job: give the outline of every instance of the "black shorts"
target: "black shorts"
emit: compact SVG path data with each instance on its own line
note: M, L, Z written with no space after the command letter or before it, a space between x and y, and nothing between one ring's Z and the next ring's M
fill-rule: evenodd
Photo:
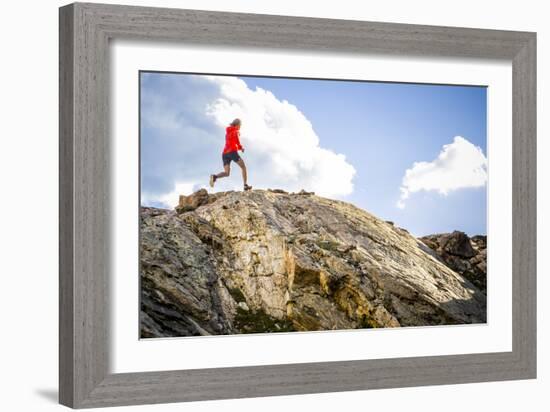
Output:
M232 151L234 152L231 152L223 154L222 155L223 164L224 166L230 164L231 161L237 162L242 159L241 158L238 153L237 151Z

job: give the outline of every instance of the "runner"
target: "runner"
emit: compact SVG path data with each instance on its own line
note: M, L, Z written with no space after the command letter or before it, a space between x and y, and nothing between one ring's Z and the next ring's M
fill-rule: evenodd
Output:
M247 170L243 159L239 155L238 151L245 151L240 142L240 134L241 120L237 118L231 122L231 123L226 129L226 141L222 156L224 171L217 174L210 175L210 187L214 187L216 180L222 178L230 176L230 166L232 160L239 165L242 171L243 187L246 192L253 188L247 184Z

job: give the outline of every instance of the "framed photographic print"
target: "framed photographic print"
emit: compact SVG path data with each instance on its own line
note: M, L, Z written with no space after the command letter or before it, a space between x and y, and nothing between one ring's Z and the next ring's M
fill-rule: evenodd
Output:
M60 8L60 403L77 408L534 378L536 374L536 302L535 298L536 188L536 37L533 33L77 3Z

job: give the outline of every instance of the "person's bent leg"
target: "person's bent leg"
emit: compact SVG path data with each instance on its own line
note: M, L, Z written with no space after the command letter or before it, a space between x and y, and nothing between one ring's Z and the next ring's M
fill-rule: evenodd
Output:
M220 178L226 177L230 175L230 165L228 164L224 164L224 172L221 172L217 174L214 174L210 175L209 185L213 188L216 181Z
M230 164L225 164L224 167L224 171L219 173L215 175L216 179L230 176Z
M243 160L241 159L236 163L239 165L241 169L243 182L244 186L247 186L247 171L246 166Z

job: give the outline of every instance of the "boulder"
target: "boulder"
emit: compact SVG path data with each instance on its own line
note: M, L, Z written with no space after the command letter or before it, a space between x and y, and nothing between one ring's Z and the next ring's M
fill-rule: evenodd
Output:
M454 232L424 236L420 240L433 251L442 262L478 287L482 293L486 294L487 284L487 255L486 251L487 243L487 237L483 235L477 235L470 238L463 232L455 231Z
M179 203L176 209L176 213L183 213L187 212L192 211L203 205L207 204L209 199L209 195L206 189L200 189L200 190L188 196L182 195L179 196Z
M469 237L463 232L455 231L450 234L442 236L440 240L440 246L448 253L452 255L458 256L462 258L470 258L476 255L471 244Z

